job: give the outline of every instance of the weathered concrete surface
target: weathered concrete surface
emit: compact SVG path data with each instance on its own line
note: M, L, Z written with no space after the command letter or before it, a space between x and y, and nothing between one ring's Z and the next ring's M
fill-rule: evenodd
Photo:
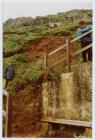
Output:
M43 89L42 93L43 99L43 115L45 119L46 117L59 118L72 119L90 121L92 120L92 64L90 63L81 63L83 64L79 64L72 66L72 72L70 73L65 73L61 74L61 76L60 81L56 83L57 82L52 81L48 81L45 83L43 83Z
M46 118L48 113L48 88L47 90L48 86L48 83L44 83L43 86L42 94L43 100L42 105L43 103L43 118Z
M80 112L79 110L79 119L82 120L92 120L92 63L83 63L81 64L77 64L77 65L72 67L72 70L74 74L74 92L75 90L74 94L76 105L78 106L77 110L79 107Z
M74 88L74 75L71 71L71 73L64 73L61 75L61 79L60 84L61 84L60 86L60 90L59 95L60 93L59 100L59 110L60 118L73 119L78 119L79 117L79 112L78 112L75 100L74 91L75 93Z

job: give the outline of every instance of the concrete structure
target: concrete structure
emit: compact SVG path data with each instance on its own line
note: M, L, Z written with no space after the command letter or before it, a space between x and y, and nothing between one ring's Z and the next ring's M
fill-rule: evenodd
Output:
M62 73L61 76L60 80L56 82L52 81L48 81L44 83L43 84L43 90L42 94L43 98L43 117L44 119L51 118L55 120L58 119L62 120L61 119L86 121L91 122L92 120L92 64L90 63L81 63L83 64L79 64L72 66L72 72L68 73Z

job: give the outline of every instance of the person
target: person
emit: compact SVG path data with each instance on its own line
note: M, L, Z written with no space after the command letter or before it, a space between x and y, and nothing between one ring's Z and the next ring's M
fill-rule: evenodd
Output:
M14 66L11 59L8 61L8 64L5 69L4 73L4 77L6 81L5 84L5 89L6 89L10 81L12 81L14 78Z
M87 25L85 21L80 21L79 24L80 28L78 28L77 32L77 36L79 36L92 29L92 25ZM86 46L91 44L92 42L92 37L90 32L89 34L88 34L80 39L81 43L81 48L87 47ZM91 61L92 61L92 48L87 49L86 51L82 52L83 62L86 62L87 60L87 54L88 56L88 60Z

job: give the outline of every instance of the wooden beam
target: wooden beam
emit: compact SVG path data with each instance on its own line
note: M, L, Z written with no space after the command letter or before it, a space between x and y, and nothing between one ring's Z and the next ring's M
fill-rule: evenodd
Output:
M68 38L66 41L66 47L67 53L66 51L67 55L67 64L68 72L72 71L71 70L71 66L70 57L70 46Z
M76 37L76 38L70 41L70 43L73 43L78 40L90 33L93 31L91 30L85 33L80 36Z
M46 70L47 66L47 54L45 52L44 57L44 67Z
M92 125L92 122L88 121L90 122L86 121L72 120L60 119L56 119L48 118L44 120L41 121L45 122L58 124L69 125L75 126L86 127L90 127L91 129Z
M66 47L66 44L63 45L49 53L48 56L50 56L61 50Z
M6 120L5 127L5 137L11 137L12 132L11 128L12 130L12 97L8 91L7 97L6 106L6 118L5 122Z
M92 47L92 44L89 45L83 48L72 54L70 55L73 57L79 54Z

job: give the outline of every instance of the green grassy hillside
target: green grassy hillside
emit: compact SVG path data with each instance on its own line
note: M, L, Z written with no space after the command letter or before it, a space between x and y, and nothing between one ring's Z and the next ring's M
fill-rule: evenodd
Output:
M29 17L22 17L14 19L9 19L4 23L3 38L4 45L3 47L5 51L9 52L14 50L18 48L22 48L26 46L18 43L18 42L22 42L25 43L31 40L32 40L47 36L59 36L60 39L60 36L68 36L70 33L73 39L76 35L76 31L78 27L78 22L83 19L84 20L89 24L92 23L92 11L90 10L73 10L63 13L59 13L56 15L49 15L42 17L39 16L35 18ZM23 54L14 54L16 55L6 58L4 58L4 68L7 63L8 58L12 58L13 61L15 66L16 72L16 76L14 81L12 84L16 86L17 83L24 83L24 81L26 85L27 81L31 83L34 83L39 76L41 72L41 69L39 72L39 70L43 63L42 60L39 60L35 66L30 66L29 62L27 60L25 55ZM13 87L15 86L10 86ZM35 47L36 49L36 46Z

